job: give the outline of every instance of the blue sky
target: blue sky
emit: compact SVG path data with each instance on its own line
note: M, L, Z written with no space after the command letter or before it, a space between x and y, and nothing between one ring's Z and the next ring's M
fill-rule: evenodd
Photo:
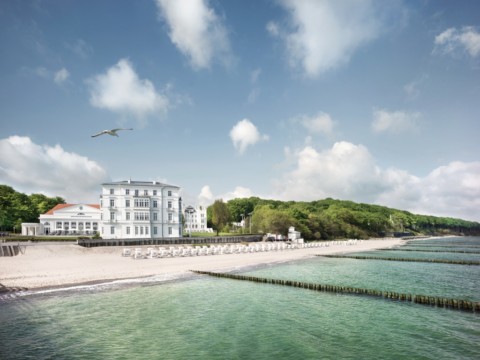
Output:
M261 0L19 1L7 0L0 2L0 182L21 191L63 196L69 202L97 202L102 181L157 180L181 187L185 202L211 204L215 199L254 196L284 200L319 200L327 197L385 205L418 213L480 220L480 3L476 1L355 1ZM107 135L91 138L98 131L120 127L135 128L120 133L118 138Z

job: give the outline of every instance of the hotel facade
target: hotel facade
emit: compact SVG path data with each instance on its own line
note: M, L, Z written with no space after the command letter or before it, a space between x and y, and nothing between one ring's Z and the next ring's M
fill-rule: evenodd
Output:
M105 239L126 238L159 238L182 237L182 204L179 187L154 181L136 181L128 180L124 181L103 183L100 198L101 224L100 229L100 236Z
M93 235L99 230L101 215L99 204L59 204L44 214L40 214L39 223L22 223L22 235L74 235Z

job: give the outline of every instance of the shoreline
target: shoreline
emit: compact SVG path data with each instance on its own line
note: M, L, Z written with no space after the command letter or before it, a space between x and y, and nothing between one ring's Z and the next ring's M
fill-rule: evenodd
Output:
M71 244L32 244L27 246L25 254L21 254L13 257L0 257L0 294L7 294L22 291L47 292L67 290L71 288L98 286L117 282L130 283L149 282L178 279L190 276L192 270L229 272L257 266L270 265L311 258L317 255L361 252L396 246L404 244L405 240L398 238L387 238L365 240L354 245L337 244L324 247L250 253L197 256L193 257L183 257L143 259L135 260L121 255L124 247L106 247L86 248ZM143 246L144 249L152 246Z

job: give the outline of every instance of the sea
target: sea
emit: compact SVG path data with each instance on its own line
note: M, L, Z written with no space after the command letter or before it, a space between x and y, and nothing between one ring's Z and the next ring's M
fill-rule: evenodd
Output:
M0 359L297 359L480 359L480 313L359 295L321 292L300 288L192 274L179 279L167 277L132 280L48 290L3 294L0 298ZM480 301L480 266L437 263L315 257L310 259L234 270L234 273L259 277L299 281ZM428 259L480 260L480 237L446 237L414 241L402 247L413 251L379 250L360 254L364 256Z

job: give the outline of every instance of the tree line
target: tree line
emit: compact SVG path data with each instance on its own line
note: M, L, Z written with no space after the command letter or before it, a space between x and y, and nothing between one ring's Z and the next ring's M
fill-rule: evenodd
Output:
M286 235L290 226L301 232L303 238L311 240L326 240L338 238L355 238L362 239L395 235L444 235L448 234L475 235L480 235L480 223L453 218L413 214L409 212L378 205L367 204L329 198L310 202L283 201L263 199L256 197L229 200L227 203L217 199L214 204L207 208L207 220L209 225L217 231L232 231L232 223L238 223L244 220L243 231L255 233L270 233Z
M282 201L251 197L226 201L217 200L207 208L207 225L218 232L229 232L235 229L235 223L245 222L241 230L246 233L270 233L286 235L289 227L293 226L302 233L302 237L309 240L326 240L338 238L354 238L363 239L371 237L380 237L393 234L432 235L458 234L469 235L480 235L480 223L453 218L413 214L409 212L381 206L334 199L329 198L310 202ZM62 197L48 197L42 194L27 195L16 191L10 186L0 184L0 231L20 231L22 222L38 222L39 217L58 204L66 204Z
M26 222L38 222L40 214L44 214L58 204L65 204L65 200L60 197L48 197L42 194L35 194L27 195L23 193L15 191L12 187L5 185L0 185L0 231L21 231L21 223Z

